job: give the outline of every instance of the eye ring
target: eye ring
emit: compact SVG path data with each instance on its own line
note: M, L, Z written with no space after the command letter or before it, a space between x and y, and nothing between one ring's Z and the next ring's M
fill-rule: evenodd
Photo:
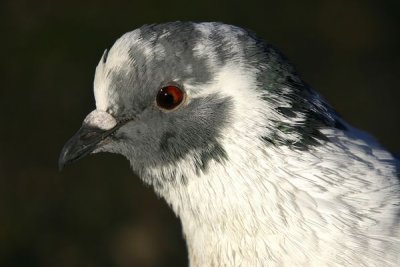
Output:
M164 110L171 111L177 108L184 100L186 95L185 93L181 88L181 87L176 84L168 84L170 85L162 86L160 89L157 94L156 99L156 104L160 109Z

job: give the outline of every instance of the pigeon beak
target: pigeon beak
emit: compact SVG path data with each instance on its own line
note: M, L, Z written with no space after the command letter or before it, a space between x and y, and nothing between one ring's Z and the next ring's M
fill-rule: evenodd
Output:
M112 134L127 122L132 119L124 119L118 121L108 113L95 110L86 117L82 126L74 136L67 141L62 150L58 162L60 172L63 168L63 167L72 163L80 159L89 154L107 142Z
M101 145L102 142L109 136L117 130L121 125L117 125L109 130L105 130L84 124L82 126L74 136L67 141L62 150L59 159L58 163L60 172L64 166L68 165L80 159L89 154Z

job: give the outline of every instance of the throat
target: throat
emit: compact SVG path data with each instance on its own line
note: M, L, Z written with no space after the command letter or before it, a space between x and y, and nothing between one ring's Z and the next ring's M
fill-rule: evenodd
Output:
M204 175L190 177L187 184L176 185L161 193L174 210L181 220L184 233L191 259L191 266L219 266L214 263L225 262L234 267L238 262L231 262L234 258L245 266L256 266L257 261L267 257L270 262L278 261L282 258L284 243L288 242L299 250L297 254L301 259L303 254L302 250L310 247L298 244L298 240L306 241L316 247L318 243L312 229L306 225L299 211L304 202L308 205L314 205L312 200L306 195L301 195L302 205L294 196L297 189L283 179L277 178L276 174L266 173L268 161L262 160L265 164L261 165L255 161L251 162L251 156L247 166L236 164L225 166L218 164L211 165L209 171ZM303 262L300 258L298 262Z

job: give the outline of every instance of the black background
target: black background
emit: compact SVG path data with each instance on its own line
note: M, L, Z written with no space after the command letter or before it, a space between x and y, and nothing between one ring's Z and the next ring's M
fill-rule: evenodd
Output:
M196 1L33 1L9 0L0 2L0 110L0 266L57 266L61 267L84 266L187 266L187 258L185 244L182 238L179 222L163 201L157 198L150 188L146 188L131 172L128 163L122 156L101 154L84 159L60 173L57 169L57 157L64 143L79 127L84 116L94 108L92 84L95 67L105 48L110 47L118 36L143 24L180 20L207 21L220 21L252 29L260 36L280 48L297 68L303 78L325 97L348 122L375 135L383 145L393 152L400 152L399 85L400 78L399 55L400 1Z

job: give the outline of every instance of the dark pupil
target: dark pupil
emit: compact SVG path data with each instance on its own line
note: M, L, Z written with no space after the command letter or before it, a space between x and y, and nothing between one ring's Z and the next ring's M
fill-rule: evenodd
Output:
M175 103L174 96L166 91L167 90L162 89L158 95L157 100L158 104L162 107L167 109L171 109L175 107Z

